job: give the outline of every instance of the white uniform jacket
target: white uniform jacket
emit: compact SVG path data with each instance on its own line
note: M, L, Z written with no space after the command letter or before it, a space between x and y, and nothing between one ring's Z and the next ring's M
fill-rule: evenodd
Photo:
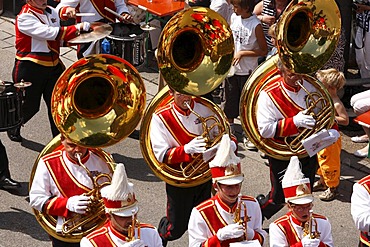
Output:
M293 117L301 111L307 108L306 105L306 93L303 89L291 87L285 83L283 77L278 77L263 89L259 95L257 105L257 121L258 129L262 137L269 138L291 136L298 134L298 130L293 121ZM303 86L310 92L317 92L316 88L311 84L303 80Z
M223 246L229 246L230 241L226 241L220 242L217 237L217 231L227 225L233 223L235 209L237 205L232 208L230 208L220 200L219 196L216 194L215 196L197 206L192 210L188 226L189 240L189 247L210 246L208 247ZM255 233L253 240L254 239L258 240L263 246L263 241L267 234L262 228L262 216L259 204L258 203L255 198L248 196L243 196L242 200L245 204L247 208L247 213L251 220L247 224L248 228L254 229ZM241 217L244 218L244 212L242 209Z
M193 159L190 154L186 154L184 150L184 145L186 144L194 138L202 134L203 132L202 124L198 117L189 110L185 111L176 106L174 102L157 110L153 115L150 127L150 135L153 151L158 161L168 164L178 164L182 162L189 162ZM202 117L207 117L215 115L211 110L202 104L197 102L196 97L191 103L192 109ZM219 129L214 127L211 131L211 136L217 135ZM208 121L206 126L210 126L215 121Z
M60 20L57 13L53 7L47 7L45 11L35 8L28 4L23 6L21 11L17 16L15 25L16 39L15 43L16 51L16 59L21 60L28 60L44 66L55 66L60 62L59 59L60 47L63 40L67 41L78 36L80 33L76 26L60 27Z
M96 230L85 237L82 238L80 244L81 247L118 247L123 246L126 242L126 236L120 233L109 225L109 223L104 226ZM140 239L145 243L147 247L162 247L162 241L160 237L156 228L148 224L144 224L140 223ZM137 233L138 229L136 227L135 232L135 239L138 239Z
M298 220L292 216L290 212L289 213L281 217L270 224L269 229L270 243L270 247L277 247L298 246L302 246L301 241L303 237L303 230L304 228ZM316 220L317 224L317 231L320 232L320 242L319 247L328 246L334 247L331 230L331 225L329 221L326 217L316 214L312 214Z
M361 230L360 237L360 241L370 247L370 239L369 234L370 230L370 175L363 178L359 181L353 185L353 192L351 198L351 214L357 229Z
M68 158L65 151L55 151L55 152L48 154L41 158L37 166L30 190L29 194L30 198L30 205L34 208L44 213L55 216L60 216L66 218L70 217L71 213L66 207L68 198L73 196L78 195L91 191L93 188L93 184L85 169L84 168ZM112 176L112 173L108 164L95 154L89 151L89 152L81 161L94 176L104 173ZM98 181L99 183L104 182L104 178Z
M106 19L114 23L117 18L109 12L104 9L105 6L116 12L120 14L124 13L130 13L124 0L105 1L99 0L61 0L56 8L59 13L61 19L65 21L68 17L62 15L66 12L66 7L70 7L77 8L78 12L85 13L94 13L94 16L85 16L77 18L77 22L94 22L98 21L102 19Z

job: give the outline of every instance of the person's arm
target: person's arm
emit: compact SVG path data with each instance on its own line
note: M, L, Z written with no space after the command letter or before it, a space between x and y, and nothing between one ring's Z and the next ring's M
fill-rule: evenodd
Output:
M189 243L189 247L196 247L205 246L214 247L221 246L221 241L217 238L217 234L210 237L208 237L209 230L207 224L204 220L199 211L195 208L194 207L191 213L188 225Z
M51 41L58 40L65 40L67 41L78 36L80 28L80 24L70 26L58 27L54 27L40 22L40 21L35 15L25 13L18 16L17 24L19 31L29 36L42 40L47 40Z
M59 198L52 194L52 187L55 185L45 164L43 160L40 158L32 183L29 194L30 200L30 205L34 208L41 212L56 216L62 216L66 217L68 214L68 210L66 207L68 198Z
M370 198L369 193L365 188L365 187L357 183L356 182L353 186L353 190L351 198L351 214L357 229L361 231L368 232L370 231Z
M349 117L347 112L342 102L335 102L334 105L336 113L335 119L338 124L340 125L347 126L349 123Z
M154 154L159 162L163 162L169 165L176 164L176 165L182 162L189 162L193 159L190 154L185 153L184 146L177 146L171 145L169 137L171 134L167 129L167 128L157 114L153 114L150 129L150 134L152 147Z
M256 26L255 31L256 36L258 45L258 47L257 49L249 50L241 50L236 54L234 58L233 65L237 65L242 57L246 56L250 57L254 57L265 56L267 53L267 45L266 41L262 28L262 27L260 24Z
M275 223L271 223L269 226L269 237L270 247L284 247L289 246L286 237L284 233Z

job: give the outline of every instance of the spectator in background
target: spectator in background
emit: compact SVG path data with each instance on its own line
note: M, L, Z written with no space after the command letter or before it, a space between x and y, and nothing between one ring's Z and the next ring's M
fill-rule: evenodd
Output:
M355 46L356 58L357 64L360 70L361 78L370 78L370 51L368 51L370 44L369 19L370 21L370 4L369 0L364 0L360 3L354 3L355 8L356 12L356 24L357 30L355 40Z
M230 20L230 27L233 33L235 49L233 63L234 75L228 78L224 82L224 93L221 105L231 126L232 131L234 131L234 119L239 116L239 103L242 90L249 76L258 65L258 57L267 55L267 47L266 42L260 22L255 15L251 14L255 5L254 0L231 0L234 10ZM243 140L245 147L249 149L255 149L255 147L245 136Z
M335 143L323 149L317 153L319 168L317 173L320 177L320 180L316 181L313 186L313 191L325 191L319 195L320 200L325 201L331 201L338 195L338 188L340 181L340 164L341 166L340 156L342 144L341 143L341 137L339 137ZM345 108L337 93L345 84L345 78L343 73L333 68L331 69L321 70L316 73L316 77L322 82L332 98L335 110L335 123L333 128L339 131L339 125L345 126L349 124L349 118Z

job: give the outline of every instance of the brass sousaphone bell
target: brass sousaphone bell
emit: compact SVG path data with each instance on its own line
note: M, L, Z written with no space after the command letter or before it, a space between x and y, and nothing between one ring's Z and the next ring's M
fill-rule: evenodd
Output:
M339 9L334 0L294 0L288 6L278 21L276 29L278 54L271 57L254 70L248 79L242 91L240 102L240 111L242 127L248 137L256 146L261 151L272 157L283 160L287 160L294 155L301 157L307 156L307 153L300 141L323 129L327 129L331 128L334 122L334 108L330 95L321 83L306 73L312 73L321 68L330 58L335 49L339 39L341 27L341 22ZM284 143L277 142L272 139L264 138L259 134L256 117L258 96L263 89L276 78L280 76L279 71L276 66L279 58L286 68L295 73L301 74L304 80L308 81L316 88L317 92L309 92L308 96L307 107L316 120L316 126L311 130L306 129L301 131L299 135L292 140L285 138Z
M114 159L100 148L118 143L132 133L140 121L146 104L146 93L144 84L137 70L129 63L121 58L106 54L87 56L75 62L61 75L56 84L52 96L52 113L54 121L60 132L69 139L78 145L86 147L106 161L113 173L114 167ZM94 187L89 194L98 195L95 199L96 205L93 205L92 210L83 215L73 226L74 231L63 229L62 233L56 232L56 218L33 208L34 213L38 222L48 234L61 241L78 243L82 238L102 225L106 222L105 212L99 187ZM39 160L45 155L61 147L60 136L57 136L46 146L38 156L31 173L30 182L31 187Z
M222 16L210 9L201 7L194 7L179 12L168 21L161 34L158 44L158 66L162 75L169 86L179 92L186 94L197 96L206 94L217 88L227 75L230 68L234 54L234 42L230 27ZM140 143L143 156L149 166L157 177L174 186L183 187L191 187L208 182L212 177L207 163L203 161L201 155L195 158L193 162L178 170L158 161L153 152L149 133L152 114L161 107L172 102L174 98L169 95L169 88L166 86L154 97L146 109L140 128ZM201 97L199 102L212 110L219 121L218 128L220 135L210 142L208 147L215 145L219 142L223 134L230 133L229 125L223 112L216 104ZM205 136L207 131L203 127Z

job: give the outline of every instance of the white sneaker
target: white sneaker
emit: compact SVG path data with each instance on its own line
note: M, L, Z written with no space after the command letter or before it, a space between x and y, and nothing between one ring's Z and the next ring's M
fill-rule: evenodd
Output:
M354 156L355 156L359 158L364 158L368 156L368 152L363 152L362 150L358 150L354 152Z
M354 136L356 137L352 137L351 140L352 142L357 143L365 143L369 142L369 138L366 136Z
M255 145L250 141L249 140L247 137L243 137L243 143L245 148L249 150L255 150L257 149Z

